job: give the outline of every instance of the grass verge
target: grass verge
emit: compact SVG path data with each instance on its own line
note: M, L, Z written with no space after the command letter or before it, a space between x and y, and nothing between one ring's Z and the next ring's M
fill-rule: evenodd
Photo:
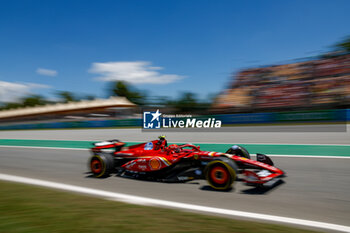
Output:
M283 232L287 233L308 232L313 232L279 225L258 223L254 222L234 220L223 218L190 213L162 208L152 207L147 207L111 201L70 193L63 192L21 184L0 181L1 192L0 193L0 232L33 232L37 233L58 232L121 232L125 233L142 232L242 232Z

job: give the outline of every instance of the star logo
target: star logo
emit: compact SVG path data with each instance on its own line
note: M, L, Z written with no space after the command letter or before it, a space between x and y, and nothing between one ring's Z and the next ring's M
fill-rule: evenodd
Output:
M156 110L158 111L152 112L143 112L143 128L146 129L160 129L161 127L161 117L159 117L163 114L159 112L159 109Z
M159 115L160 117L162 113L159 113L159 109L156 109L158 110L154 113L151 113L151 114L153 117L151 121L152 122L155 120L159 121Z

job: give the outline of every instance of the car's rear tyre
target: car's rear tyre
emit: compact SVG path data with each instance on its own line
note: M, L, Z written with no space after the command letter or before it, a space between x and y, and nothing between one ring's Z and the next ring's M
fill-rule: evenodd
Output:
M205 177L210 186L214 189L219 190L227 190L231 188L235 180L236 180L237 174L238 169L236 164L231 159L227 158L217 158L216 160L212 161L205 167L204 171Z
M108 177L114 170L114 160L112 155L108 154L96 154L91 157L90 164L90 169L94 176L98 178Z
M235 155L249 159L250 159L250 155L248 151L243 147L238 145L234 145L226 151L227 154L231 154Z

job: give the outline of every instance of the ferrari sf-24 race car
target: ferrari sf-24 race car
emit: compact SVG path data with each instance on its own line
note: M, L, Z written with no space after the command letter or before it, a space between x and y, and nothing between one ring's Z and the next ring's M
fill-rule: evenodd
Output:
M174 145L167 146L167 141L163 135L156 140L135 145L127 146L122 142L118 140L112 140L95 143L93 148L91 148L92 156L90 160L90 167L92 174L96 177L106 177L115 172L119 176L158 181L167 182L184 182L196 179L206 179L209 184L213 189L220 190L226 190L231 188L233 183L237 180L242 180L248 184L258 186L269 186L277 181L285 175L284 171L275 167L271 159L267 156L263 154L257 154L257 160L252 160L247 150L241 146L235 145L228 149L225 153L200 150L200 147L192 144ZM243 175L243 178L238 178L239 173Z

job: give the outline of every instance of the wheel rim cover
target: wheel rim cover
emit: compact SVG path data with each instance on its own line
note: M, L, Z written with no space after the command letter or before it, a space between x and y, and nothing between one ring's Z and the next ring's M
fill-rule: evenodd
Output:
M210 177L212 180L214 182L218 184L225 184L228 180L228 174L227 170L222 167L217 166L212 169L210 173Z
M93 173L100 173L102 170L102 165L100 161L96 159L92 161L91 164L91 169Z

